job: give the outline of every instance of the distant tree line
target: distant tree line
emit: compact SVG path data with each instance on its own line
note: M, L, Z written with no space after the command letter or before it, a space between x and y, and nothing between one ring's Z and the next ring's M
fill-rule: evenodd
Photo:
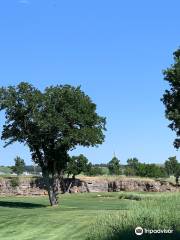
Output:
M120 162L115 156L107 165L110 175L118 175L123 174L127 176L137 176L144 177L157 178L161 178L168 177L172 175L174 176L176 180L176 184L178 184L179 179L180 175L180 164L177 159L175 155L174 157L169 157L165 162L163 165L153 164L140 163L138 159L136 158L129 158L127 161L127 165L124 166L120 165Z
M155 178L165 178L173 175L176 180L177 185L179 180L180 174L180 164L177 159L176 156L170 157L166 160L164 164L160 165L156 164L150 164L142 163L136 158L129 158L126 165L121 165L119 159L115 156L106 164L92 164L82 153L78 156L73 156L69 158L65 172L68 178L70 177L74 180L77 175L82 174L88 176L112 175L118 175L135 176ZM32 174L38 174L41 172L41 168L38 166L26 165L23 159L18 156L14 159L15 165L11 167L12 171L18 175L21 175L25 171Z
M81 173L88 176L109 175L117 175L136 176L154 178L166 178L172 175L176 178L176 182L178 185L178 181L180 176L180 164L176 158L174 155L174 157L170 157L166 160L164 164L160 165L152 163L152 164L141 163L137 158L129 158L127 161L127 165L122 165L120 164L120 160L115 156L106 164L93 164L90 162L88 162L88 160L85 156L81 155L77 156L73 156L69 162L67 166L67 168L66 172L68 176L68 178L71 174L73 179L74 178Z
M154 178L163 177L167 177L167 173L165 168L156 164L152 164L140 163L137 158L131 158L127 160L127 166L125 168L125 172L124 170L125 175L129 176L133 176L150 177Z

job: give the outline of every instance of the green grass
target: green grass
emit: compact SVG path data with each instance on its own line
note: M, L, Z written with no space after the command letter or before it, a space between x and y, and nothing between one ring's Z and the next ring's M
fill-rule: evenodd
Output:
M5 240L62 240L67 239L80 240L85 238L88 228L95 220L99 213L108 211L110 212L115 210L128 209L132 205L124 200L120 202L116 194L112 194L107 196L102 194L98 198L97 194L92 194L62 195L60 199L60 206L53 208L49 206L48 197L0 197L0 239Z
M4 166L0 166L0 172L2 172L6 174L10 174L12 171L13 170L9 167Z
M128 230L131 234L134 230L133 228L134 221L139 221L140 224L147 224L147 228L151 224L154 226L165 226L169 224L175 225L178 217L174 215L176 211L179 217L180 205L180 193L168 194L169 193L163 194L149 193L145 194L131 193L86 193L84 194L66 194L60 196L60 205L57 207L50 207L49 202L47 197L0 197L0 239L5 240L86 240L90 240L129 239L124 237L120 238L124 232Z
M142 193L120 193L119 197L120 200L125 199L128 201L134 202L133 207L128 211L119 211L108 213L103 213L97 217L96 221L90 228L87 240L113 240L126 239L130 240L137 239L153 239L164 240L168 239L175 240L180 240L180 193L150 193L146 194ZM173 229L175 233L171 234L145 234L140 237L134 234L134 229L138 226L148 229ZM101 226L98 229L97 226Z

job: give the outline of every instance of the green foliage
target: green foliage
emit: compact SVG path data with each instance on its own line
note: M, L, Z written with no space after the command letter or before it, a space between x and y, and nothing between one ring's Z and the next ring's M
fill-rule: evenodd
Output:
M135 193L131 194L132 193L128 194L125 194L123 193L119 195L119 199L126 199L139 201L143 199L142 198L139 194L133 194Z
M136 158L129 158L127 161L128 166L133 167L131 168L137 169L137 164L138 166L139 160Z
M102 167L94 166L91 164L89 165L88 166L87 171L84 173L88 176L97 176L104 175L104 172Z
M176 171L178 163L177 158L176 160L176 156L172 157L169 157L168 160L165 161L165 168L169 176L170 175L174 175Z
M113 157L112 159L108 164L109 173L112 175L120 175L121 173L120 162L121 161L117 159L119 158Z
M10 183L13 188L15 188L20 185L20 181L18 177L13 177L12 179L11 177Z
M6 174L10 174L12 171L11 167L7 166L0 166L0 172L2 172Z
M169 157L167 161L165 161L165 168L168 175L174 175L176 179L176 184L178 184L178 182L180 175L180 162L179 164L176 158L176 156L173 157Z
M75 87L68 85L59 85L46 88L44 92L42 92L26 82L23 82L15 87L13 85L6 88L0 88L0 110L4 110L6 121L3 126L2 139L6 141L5 147L14 142L19 142L28 145L31 152L33 161L40 166L48 188L49 196L52 196L52 190L53 192L53 197L57 188L55 183L58 178L62 178L63 173L69 160L68 151L74 149L77 145L86 146L96 146L104 141L105 119L96 113L96 106L86 94L79 87ZM53 181L49 181L51 176Z
M138 164L137 175L143 177L148 177L157 178L166 177L167 175L165 170L164 167L159 166L155 164L150 164L140 163Z
M136 176L137 174L137 172L135 171L136 170L128 166L126 166L124 172L125 175L128 176Z
M138 200L134 201L128 211L119 211L108 213L104 213L97 217L97 219L91 227L88 235L87 240L111 240L126 239L131 240L138 239L133 230L138 226L148 229L170 229L175 231L171 234L143 234L142 238L138 236L139 239L154 240L168 240L172 239L176 240L180 239L180 232L179 202L179 193L169 194L166 193L162 194L148 194L146 198L146 194L139 194L125 193L120 195L120 202L126 199L125 201Z
M86 172L87 170L88 159L83 155L81 154L78 156L72 156L70 159L70 160L67 165L66 171L68 175L68 176L72 174L74 179L75 177L75 176L80 174L82 172Z
M22 159L18 156L14 159L15 162L15 166L12 167L13 172L17 174L18 175L22 174L24 172L25 168L25 163L23 159Z
M148 177L159 178L163 177L167 177L167 174L165 168L157 165L155 164L150 164L140 163L137 158L131 158L127 160L127 166L125 168L125 175L128 176L135 176Z
M125 172L124 172L126 176L133 176L138 175L138 171L137 173L138 170L139 162L137 158L129 158L127 161L127 166L125 168Z
M170 89L166 90L163 96L162 100L166 108L165 113L166 118L172 122L169 124L169 128L176 132L177 137L174 142L174 146L179 149L180 145L180 48L173 53L174 59L174 64L172 64L169 69L168 67L164 72L164 80L168 81L169 85L170 85Z
M107 166L107 164L94 164L90 163L87 165L87 169L84 173L84 175L91 176L98 176L105 175L109 175L109 170Z
M97 115L96 110L96 106L86 94L80 90L80 86L76 88L69 85L59 86L46 88L44 92L41 92L30 84L22 82L16 87L0 88L0 110L5 110L6 120L7 118L5 125L3 126L2 139L7 141L5 146L17 141L22 142L28 145L32 153L33 160L43 168L48 168L48 172L53 173L61 170L65 167L68 160L67 151L73 149L78 145L87 146L95 146L102 143L104 140L104 136L102 130L105 130L105 119Z
M102 175L109 175L109 170L107 166L106 167L100 166L96 166L96 165L94 166L99 167L102 171Z

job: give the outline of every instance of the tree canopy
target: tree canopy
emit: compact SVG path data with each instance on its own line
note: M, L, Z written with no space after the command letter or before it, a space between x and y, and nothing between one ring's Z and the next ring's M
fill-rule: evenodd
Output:
M178 50L173 53L174 59L174 64L173 64L163 72L164 74L164 80L168 81L170 88L171 89L165 90L162 100L166 108L165 113L166 118L172 122L168 125L172 130L176 132L177 137L174 142L174 146L178 149L180 146L180 47Z
M108 166L110 174L115 175L119 175L121 173L120 164L120 160L116 157L114 156L110 162L109 161Z
M87 167L85 173L87 176L99 176L105 174L103 172L103 168L92 164L93 163L89 163L88 165L87 163Z
M168 175L174 175L176 179L176 182L178 185L178 181L180 176L180 164L177 159L176 156L172 156L174 157L169 157L168 160L165 161L165 168Z
M4 110L6 120L3 129L1 138L5 141L5 146L17 142L26 144L29 148L32 154L32 160L41 167L43 176L46 180L46 184L48 189L51 205L57 204L57 199L55 194L57 186L48 179L51 177L53 181L57 175L61 177L69 160L68 151L73 149L79 145L88 147L92 146L96 146L103 143L104 139L105 122L105 118L100 116L96 112L96 106L89 97L82 91L80 87L75 87L68 85L60 85L48 87L42 92L30 84L25 82L22 82L16 86L5 87L0 88L0 110Z
M23 159L18 156L14 159L15 163L15 166L12 167L13 172L17 174L18 175L22 174L24 172L25 168L25 163Z
M130 176L134 176L138 174L137 172L139 164L139 162L137 158L129 158L127 161L127 165L125 169L125 175Z
M78 155L80 156L73 156L71 157L69 162L67 163L67 167L66 171L68 175L72 175L73 178L75 178L75 176L80 174L82 172L88 171L87 170L88 159L82 154Z

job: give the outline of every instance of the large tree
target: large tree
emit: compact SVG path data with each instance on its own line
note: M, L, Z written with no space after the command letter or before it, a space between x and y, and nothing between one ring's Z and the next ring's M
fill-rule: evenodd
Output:
M174 63L168 68L164 71L164 79L169 82L170 88L166 90L163 96L162 100L166 108L165 113L166 118L172 122L168 125L172 130L176 132L177 137L174 142L174 146L178 149L180 146L180 47L178 50L173 53L174 59Z
M64 171L69 160L68 151L74 149L77 145L86 146L96 146L104 141L105 119L96 113L96 106L86 94L79 87L75 87L68 85L61 85L48 87L42 92L26 82L22 82L16 86L11 86L4 88L0 88L0 110L4 110L6 119L1 138L6 141L5 146L17 142L26 144L29 148L32 154L32 160L41 167L43 176L44 177L51 205L56 205L58 202L57 196L59 179L62 182Z

